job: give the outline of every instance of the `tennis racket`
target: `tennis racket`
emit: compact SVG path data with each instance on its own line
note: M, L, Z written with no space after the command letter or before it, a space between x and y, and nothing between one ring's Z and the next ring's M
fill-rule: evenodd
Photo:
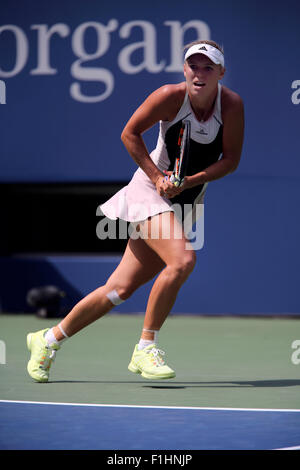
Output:
M186 172L188 161L189 155L190 133L191 125L190 121L182 121L182 125L179 134L178 142L179 152L179 156L176 158L173 173L170 178L170 181L177 187L182 186L183 182Z

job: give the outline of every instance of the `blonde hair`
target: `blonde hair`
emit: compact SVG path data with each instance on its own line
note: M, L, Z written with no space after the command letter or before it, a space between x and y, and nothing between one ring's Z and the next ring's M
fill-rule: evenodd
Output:
M221 52L224 54L224 50L223 47L222 47L214 41L212 40L197 40L187 44L184 48L184 52L185 54L187 50L194 45L203 44L207 44L212 46L216 48Z

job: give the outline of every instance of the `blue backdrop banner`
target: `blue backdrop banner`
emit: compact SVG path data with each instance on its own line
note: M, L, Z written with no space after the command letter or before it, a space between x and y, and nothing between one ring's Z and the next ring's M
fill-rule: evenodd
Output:
M120 140L121 131L132 113L153 90L164 84L182 81L182 49L185 44L198 38L215 40L224 46L227 71L222 83L236 91L244 98L246 114L246 130L244 150L239 173L254 175L287 176L299 174L298 138L300 117L299 32L300 3L296 0L259 2L254 0L216 0L212 2L196 2L192 0L153 1L146 3L135 1L130 2L89 0L37 1L2 0L1 4L0 27L0 95L6 95L6 106L1 106L1 142L0 181L95 181L128 180L136 168ZM157 127L144 135L150 151L156 143Z

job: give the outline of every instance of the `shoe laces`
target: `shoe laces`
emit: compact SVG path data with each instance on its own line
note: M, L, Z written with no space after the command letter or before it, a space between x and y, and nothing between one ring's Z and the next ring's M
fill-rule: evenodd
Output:
M44 355L43 357L42 355L42 360L39 367L44 370L46 370L50 368L52 362L54 362L56 355L56 350L46 346L46 351Z
M165 362L162 357L165 353L164 351L154 347L151 350L147 351L147 354L151 354L153 356L152 361L153 361L155 365L159 365L161 366L165 364Z

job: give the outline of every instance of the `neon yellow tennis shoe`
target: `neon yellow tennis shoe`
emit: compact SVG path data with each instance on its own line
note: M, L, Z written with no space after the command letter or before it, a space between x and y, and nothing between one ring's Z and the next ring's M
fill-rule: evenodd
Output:
M47 382L49 378L49 370L55 358L56 351L60 349L60 346L54 343L49 345L45 339L45 333L50 329L46 328L48 329L41 330L35 333L29 333L27 336L27 347L31 353L31 357L27 365L27 370L29 374L35 381L40 382Z
M167 379L174 378L176 375L174 371L169 367L166 364L162 356L164 356L165 352L157 348L155 344L153 344L141 350L138 350L138 345L136 345L128 368L131 372L135 373L140 374L145 378L150 379Z

